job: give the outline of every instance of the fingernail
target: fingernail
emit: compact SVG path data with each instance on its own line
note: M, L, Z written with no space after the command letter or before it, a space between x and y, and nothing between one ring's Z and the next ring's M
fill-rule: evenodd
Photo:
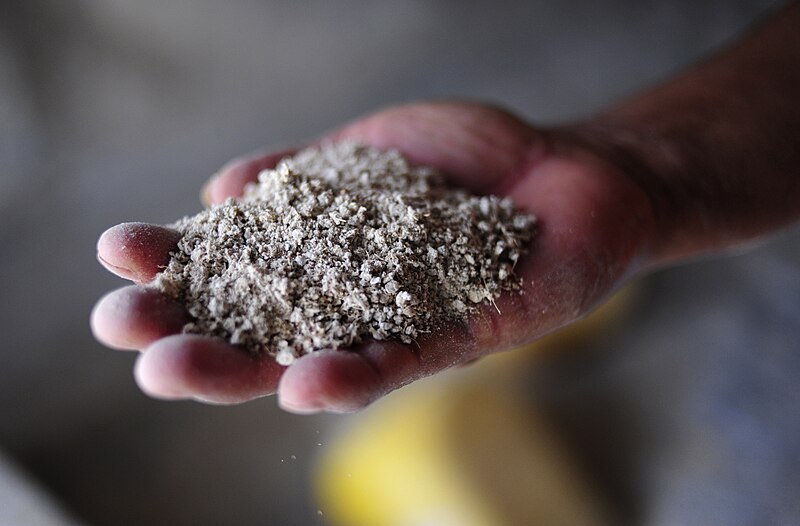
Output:
M108 270L118 276L128 280L137 281L139 276L131 270L125 267L114 265L102 258L102 257L98 252L97 257L98 261Z

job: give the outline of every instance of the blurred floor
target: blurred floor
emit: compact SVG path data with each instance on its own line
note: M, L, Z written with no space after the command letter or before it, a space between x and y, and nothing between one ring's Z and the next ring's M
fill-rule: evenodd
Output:
M774 1L514 2L356 2L88 0L69 2L6 0L0 4L0 329L5 337L0 382L0 446L40 480L70 511L90 524L313 524L322 522L308 491L309 466L333 418L287 416L268 400L230 409L157 402L140 395L130 376L132 357L102 349L88 333L88 313L95 299L121 282L101 270L94 260L94 241L105 227L126 220L162 222L196 211L199 187L227 158L264 145L297 142L381 105L420 98L462 96L497 101L540 123L579 117L655 81L733 37ZM647 430L631 448L643 509L639 517L646 524L792 524L800 512L788 499L800 495L798 408L798 235L790 235L751 255L672 270L653 277L651 303L631 330L595 349L587 358L537 374L536 394L550 399L567 436L579 436L608 422L598 405Z

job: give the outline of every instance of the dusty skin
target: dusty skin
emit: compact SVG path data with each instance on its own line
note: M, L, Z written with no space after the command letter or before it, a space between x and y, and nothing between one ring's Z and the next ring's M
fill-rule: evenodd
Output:
M510 200L489 196L476 196L449 187L433 169L412 166L396 151L383 151L351 142L325 143L281 160L275 170L264 170L239 200L231 199L172 225L182 236L168 266L154 279L154 288L185 306L192 318L183 332L220 337L253 353L269 353L282 365L289 365L299 356L320 350L349 347L369 337L376 340L396 340L409 344L446 322L462 320L482 302L494 302L503 290L519 290L520 281L513 272L522 250L531 244L535 219L530 215L516 213Z
M515 274L522 280L523 294L501 294L494 305L483 305L463 323L445 324L440 330L417 338L417 345L369 341L346 352L324 350L300 357L289 368L278 365L271 357L255 358L218 339L180 333L186 321L186 311L177 303L164 304L139 287L127 287L109 294L95 307L92 322L96 336L111 347L143 350L134 371L141 388L153 396L172 399L192 398L214 403L236 403L277 392L283 408L297 412L355 411L388 392L414 380L492 352L507 349L533 339L584 315L626 276L635 271L635 263L647 247L653 227L652 206L643 191L612 164L584 150L551 145L543 134L505 112L490 107L460 103L433 103L393 108L355 122L328 137L335 140L350 139L383 149L396 148L414 164L434 166L454 183L477 193L490 193L510 198L521 210L536 214L538 221L535 248L515 266ZM101 259L111 270L140 283L149 283L170 259L168 248L176 247L176 231L149 225L123 223L102 235L98 248ZM225 166L203 191L208 201L217 204L232 196L240 196L246 184L255 181L259 172L276 164L287 152L241 159ZM161 254L147 247L163 246ZM148 307L157 300L159 309Z
M143 390L161 398L191 398L216 403L235 403L277 392L282 407L299 412L356 410L397 387L450 367L527 342L584 316L616 287L638 273L703 255L741 248L800 221L800 187L796 173L800 162L800 110L796 95L800 89L800 32L800 3L795 2L777 12L732 45L664 83L577 123L540 130L508 113L489 106L455 102L422 103L388 109L355 121L325 138L354 140L382 149L396 148L414 164L438 168L456 185L477 193L509 197L520 210L537 215L537 231L533 247L515 266L524 294L502 294L493 306L482 307L461 324L450 324L417 339L418 346L384 342L365 343L346 352L324 350L301 357L286 369L269 357L254 358L218 339L180 333L188 315L181 305L137 287L126 287L104 297L93 312L92 325L97 337L111 347L143 350L134 370ZM98 242L99 257L111 271L139 283L148 283L167 262L181 234L154 225L122 224L107 231ZM208 201L217 203L242 194L244 186L291 151L242 158L225 166L203 191Z

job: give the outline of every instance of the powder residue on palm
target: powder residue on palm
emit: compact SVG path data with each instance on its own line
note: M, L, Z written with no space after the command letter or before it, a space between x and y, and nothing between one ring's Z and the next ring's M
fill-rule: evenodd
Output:
M517 211L509 200L493 196L475 196L448 186L434 169L413 166L396 151L383 151L350 142L338 142L307 149L281 161L275 169L261 172L258 183L248 186L243 197L220 204L172 225L183 234L168 266L157 277L153 286L185 305L193 318L183 331L218 336L254 352L268 352L285 366L301 355L322 349L343 348L367 338L382 340L392 338L408 343L442 323L460 320L483 303L491 303L504 291L519 289L521 281L514 276L514 267L533 235L535 218Z

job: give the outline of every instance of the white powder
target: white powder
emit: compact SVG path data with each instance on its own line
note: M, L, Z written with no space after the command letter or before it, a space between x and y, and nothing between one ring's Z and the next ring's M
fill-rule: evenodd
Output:
M296 357L320 349L345 347L369 337L380 340L392 338L408 343L443 322L462 318L483 302L493 302L503 290L517 289L520 284L513 272L522 250L533 236L534 217L516 212L509 200L491 196L475 196L449 188L432 168L412 167L397 151L384 151L344 141L304 150L260 174L258 183L248 187L240 200L232 199L172 225L184 234L170 262L154 283L159 290L185 304L194 320L185 326L185 332L215 335L255 352L269 352L282 364L290 364Z

